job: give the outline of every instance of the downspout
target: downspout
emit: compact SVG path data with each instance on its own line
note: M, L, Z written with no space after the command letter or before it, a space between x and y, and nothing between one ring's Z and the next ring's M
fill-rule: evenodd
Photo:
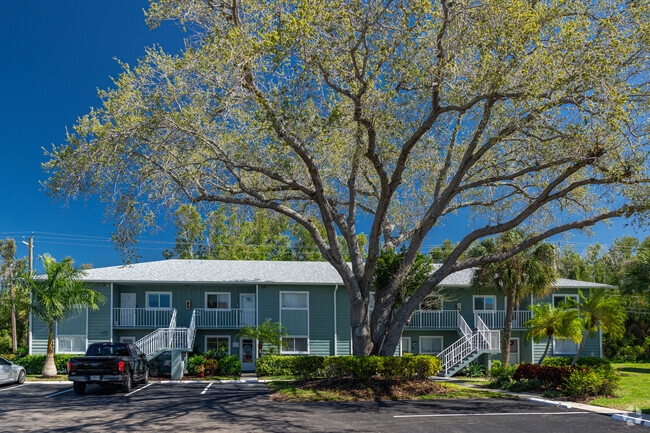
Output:
M534 352L535 344L534 340L530 339L531 347L531 363L535 364L536 362ZM530 306L531 316L532 318L534 302L534 297L532 293L531 292L530 299Z
M339 285L335 285L334 292L333 291L334 301L333 311L334 313L334 351L333 349L334 356L337 356L337 296L336 296Z

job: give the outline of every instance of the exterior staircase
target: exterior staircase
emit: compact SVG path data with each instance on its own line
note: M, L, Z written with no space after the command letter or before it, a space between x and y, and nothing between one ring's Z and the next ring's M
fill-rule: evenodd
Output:
M477 328L474 332L461 316L459 326L462 336L450 346L437 355L442 364L442 369L438 376L446 377L450 377L485 353L494 353L499 351L499 331L490 331L479 316L475 314L475 323Z
M176 311L174 311L168 328L159 328L134 343L144 353L148 361L151 361L157 357L165 353L171 353L171 373L172 379L178 379L182 378L184 367L184 361L182 354L192 351L196 330L196 312L193 312L189 327L176 328Z

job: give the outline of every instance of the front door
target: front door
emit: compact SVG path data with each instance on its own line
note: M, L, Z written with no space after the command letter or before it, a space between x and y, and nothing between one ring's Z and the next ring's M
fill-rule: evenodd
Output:
M240 318L241 326L250 326L252 327L256 325L255 314L256 313L255 308L256 308L255 301L255 293L241 293L240 296L240 308L241 314Z
M125 326L130 327L135 326L136 304L136 293L121 293L120 302L120 308L119 326Z
M514 338L510 340L510 352L509 363L510 365L519 364L520 360L519 342L519 338Z
M242 367L242 371L255 371L255 340L246 338L240 338L240 356Z

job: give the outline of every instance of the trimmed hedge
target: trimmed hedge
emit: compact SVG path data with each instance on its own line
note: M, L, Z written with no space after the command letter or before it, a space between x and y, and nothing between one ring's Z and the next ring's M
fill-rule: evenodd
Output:
M236 355L230 355L224 357L219 360L219 364L217 370L217 375L222 376L240 376L241 372L241 363L239 359Z
M13 362L24 367L27 374L41 374L45 361L46 355L27 355L20 358L15 358ZM54 359L58 374L67 374L67 364L70 359L82 355L55 354Z
M611 368L611 361L607 359L591 356L579 357L575 365L585 367L607 367ZM573 357L550 357L543 360L542 365L545 366L553 366L557 367L564 366L570 366L573 360Z
M381 376L385 379L390 380L402 379L409 380L424 380L428 377L436 375L441 369L441 364L439 359L433 356L421 355L406 355L402 357L389 357L367 356L362 357L348 356L334 356L328 357L312 356L287 356L267 355L257 359L256 366L256 375L261 376L294 375L304 379L322 378L335 379L349 378L367 380L375 376Z

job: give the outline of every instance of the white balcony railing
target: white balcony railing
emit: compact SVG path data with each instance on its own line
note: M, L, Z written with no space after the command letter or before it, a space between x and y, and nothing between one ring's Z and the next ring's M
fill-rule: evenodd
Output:
M460 312L456 310L419 310L414 312L407 327L412 328L423 328L446 329L455 329L459 327L459 322Z
M176 310L172 308L166 309L127 308L113 308L113 321L114 327L147 328L152 328L169 327L172 320L175 316Z
M475 314L482 319L482 320L488 328L503 328L505 320L505 310L495 310L493 311L476 311ZM523 324L527 321L532 318L532 312L525 310L515 310L513 313L512 328L523 328Z
M195 318L196 328L225 329L235 329L247 326L255 326L256 322L256 309L195 309Z

